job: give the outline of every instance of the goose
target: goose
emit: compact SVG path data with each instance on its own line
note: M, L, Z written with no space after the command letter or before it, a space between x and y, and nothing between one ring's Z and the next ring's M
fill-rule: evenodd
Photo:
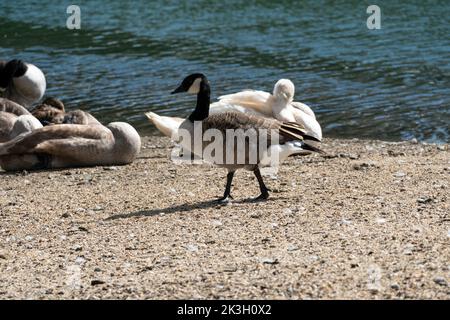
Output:
M41 127L28 132L23 133L8 141L0 143L0 166L6 171L28 170L62 168L107 165L123 165L132 163L140 152L141 144L140 136L130 124L122 122L113 122L106 126L101 125L59 124L43 127L36 118Z
M172 93L173 94L184 92L197 95L197 102L194 110L187 119L182 122L178 129L177 134L181 146L215 164L228 170L227 179L224 195L217 200L221 202L227 202L232 199L231 192L232 181L236 170L241 169L253 171L258 181L261 194L253 200L266 200L269 196L269 190L266 186L261 175L260 167L267 165L267 160L277 154L282 162L288 156L300 152L309 151L322 152L321 150L309 144L309 141L318 141L318 139L308 135L303 127L296 123L284 122L274 119L270 119L238 112L229 112L210 114L210 86L207 77L200 73L188 75ZM239 150L234 144L233 149L234 156L229 160L225 146L234 142L234 137L230 138L226 134L230 129L234 132L252 130L257 133L254 145L247 139ZM223 140L221 146L223 152L221 158L205 156L205 150L211 145L203 138L210 129L221 134ZM198 136L195 131L200 123L202 141L198 141ZM251 161L255 145L257 147L256 158L254 162ZM278 142L273 144L272 135L277 135ZM239 153L244 156L244 161L238 161ZM261 150L261 145L265 145L265 149ZM268 134L265 138L263 133Z
M281 79L274 85L273 95L264 91L248 90L219 97L219 101L211 104L210 109L210 114L221 113L229 111L233 111L270 118L274 118L282 121L299 123L307 130L309 134L320 140L322 139L322 132L321 127L316 118L314 113L310 107L305 104L293 101L295 90L294 84L289 79ZM175 117L163 116L158 115L150 111L146 115L149 121L153 123L161 133L169 137L173 137L181 123L185 120L184 119Z
M84 124L88 125L97 124L101 123L89 113L81 110L67 112L66 113L64 103L60 100L54 97L50 97L45 99L42 103L34 108L30 113L39 120L44 126L54 124Z
M10 140L21 133L28 132L41 127L41 125L39 121L31 115L29 111L20 105L10 100L4 98L0 98L0 142L4 142Z
M27 109L30 109L32 105L40 100L44 95L46 88L46 80L44 74L39 68L32 64L26 63L21 60L14 59L8 62L4 61L0 61L0 89L3 93L4 98L11 100L21 105Z

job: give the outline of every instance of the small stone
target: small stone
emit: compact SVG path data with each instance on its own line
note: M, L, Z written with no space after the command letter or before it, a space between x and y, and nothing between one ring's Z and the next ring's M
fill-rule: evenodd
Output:
M0 260L6 260L7 258L7 256L6 251L0 250Z
M394 283L390 285L390 288L394 290L399 290L400 288L400 286L396 283Z
M78 265L83 265L85 262L86 261L85 258L80 256L81 257L77 257L75 260L75 264Z
M422 228L418 226L414 226L413 229L414 233L421 233L422 232Z
M279 264L279 260L276 258L263 258L259 261L261 261L261 263L265 264L274 265Z
M70 214L67 212L63 213L61 216L62 218L66 218L70 217Z
M94 272L101 272L101 269L99 267L95 267L97 268L94 268Z
M26 236L25 239L27 241L32 241L33 240L33 236Z
M366 170L372 168L379 168L379 165L374 161L369 161L365 162L362 162L354 164L353 167L354 170Z
M426 204L432 202L433 200L432 198L428 197L421 197L417 199L417 202L422 204Z
M77 251L82 251L82 246L80 245L76 245L72 247L72 250Z
M186 249L191 252L197 252L199 250L198 246L193 244L190 244L186 246Z
M410 141L410 143L415 144L419 143L417 142L419 141L415 138L412 138Z
M284 208L286 209L283 209L283 214L288 215L290 215L294 212L290 209L288 208Z
M88 229L82 226L79 226L78 229L79 231L88 232Z
M386 223L386 219L382 218L377 218L376 221L376 223L381 224L382 224Z
M436 277L432 280L437 284L443 286L447 286L448 284L445 278L443 277L437 276L439 277Z
M216 227L222 226L223 225L221 221L217 220L213 220L211 224Z
M415 246L411 244L407 244L404 249L403 252L404 255L412 255L413 253L414 247Z
M402 171L397 171L399 172L394 173L394 176L398 178L403 177L405 177L407 174L406 173Z
M114 166L111 166L107 167L103 167L103 170L108 171L113 171L118 170L118 168Z
M105 284L105 282L101 280L92 280L91 283L92 286L98 285Z
M347 225L348 225L352 223L353 222L344 218L341 220L341 222L342 224Z
M437 149L441 151L445 151L446 149L447 148L443 145L439 145L438 147L437 145Z
M299 247L293 244L289 244L287 248L287 251L291 251L290 252L299 250Z
M236 266L232 265L228 265L223 268L223 272L228 272L233 273L231 272L235 272L239 269Z

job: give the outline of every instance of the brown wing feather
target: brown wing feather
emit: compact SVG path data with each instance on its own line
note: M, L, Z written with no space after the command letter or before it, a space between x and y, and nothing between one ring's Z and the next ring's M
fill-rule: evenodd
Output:
M281 143L288 141L297 140L301 141L306 139L315 140L317 141L317 139L308 135L304 127L297 123L289 122L282 122L275 119L264 118L258 116L235 112L225 112L227 113L214 114L202 121L204 131L211 128L217 129L225 133L227 129L254 129L258 131L262 129L267 130L269 141L270 139L270 130L276 130L280 136Z

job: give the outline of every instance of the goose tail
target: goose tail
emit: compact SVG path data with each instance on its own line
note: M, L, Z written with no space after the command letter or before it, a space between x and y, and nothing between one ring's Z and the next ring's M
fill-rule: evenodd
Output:
M284 136L293 140L301 140L299 141L308 140L317 142L321 142L321 140L314 136L308 133L308 132L304 127L297 123L293 122L283 122L280 127L280 134Z
M326 152L315 146L310 142L320 142L320 140L313 136L308 134L307 130L297 123L290 122L286 122L281 124L279 131L280 131L280 135L284 136L284 137L295 141L294 144L299 146L303 151L307 151L316 152L322 154L326 154Z
M306 150L322 154L326 154L326 152L322 150L321 149L311 145L312 144L303 143L302 145L302 149L305 150Z

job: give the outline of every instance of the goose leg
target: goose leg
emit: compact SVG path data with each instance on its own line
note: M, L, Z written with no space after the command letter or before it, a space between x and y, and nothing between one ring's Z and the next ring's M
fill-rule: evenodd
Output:
M231 190L232 182L234 175L235 171L230 171L232 172L228 172L227 177L227 181L225 190L224 194L222 198L218 199L218 202L222 203L224 202L228 202L229 200L234 198L231 196Z
M255 201L265 200L269 198L269 190L266 186L261 175L259 168L258 167L253 171L258 181L261 192L261 193L256 199L255 197Z

